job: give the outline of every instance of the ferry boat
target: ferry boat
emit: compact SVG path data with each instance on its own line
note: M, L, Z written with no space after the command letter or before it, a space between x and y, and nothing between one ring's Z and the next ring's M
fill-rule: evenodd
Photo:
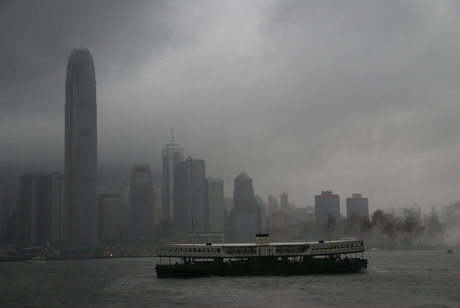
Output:
M270 243L268 234L257 234L255 243L239 244L215 244L211 243L201 244L173 244L161 246L158 253L159 261L155 266L157 278L186 277L226 276L275 275L300 275L326 273L341 273L356 272L367 268L368 261L363 258L364 246L362 239L331 241L279 243Z

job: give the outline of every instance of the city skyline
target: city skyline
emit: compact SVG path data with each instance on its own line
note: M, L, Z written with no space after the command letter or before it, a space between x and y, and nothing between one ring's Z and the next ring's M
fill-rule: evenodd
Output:
M320 3L305 1L234 1L199 1L193 4L140 3L136 6L120 3L111 5L110 15L107 11L108 2L83 2L54 6L52 1L19 3L6 1L0 14L6 48L0 51L4 64L1 74L1 139L8 150L0 154L0 169L4 175L12 167L12 174L64 172L64 131L62 98L64 94L62 83L67 55L75 45L89 46L98 67L99 152L99 172L104 179L113 174L122 174L126 182L133 162L149 162L156 180L161 172L161 162L156 159L169 138L170 126L174 124L178 141L186 150L187 155L197 155L206 161L208 175L224 179L226 197L231 196L233 178L242 170L254 179L256 193L264 198L287 191L290 201L298 206L313 205L315 195L324 190L331 190L343 197L359 192L368 197L370 210L389 207L409 207L416 202L427 213L433 205L439 209L459 200L460 142L457 136L459 110L457 106L459 71L455 56L460 49L455 34L458 27L458 6L452 2L394 2L359 4L355 2ZM83 14L90 9L94 14Z

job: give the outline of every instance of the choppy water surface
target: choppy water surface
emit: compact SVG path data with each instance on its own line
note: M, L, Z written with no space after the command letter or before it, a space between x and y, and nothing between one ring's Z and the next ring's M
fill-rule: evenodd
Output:
M140 258L54 261L43 264L9 263L0 263L0 307L218 307L403 307L460 307L460 251L450 254L440 251L417 251L395 252L385 251L367 252L366 256L370 263L367 271L353 274L297 276L289 277L216 277L189 279L157 279L154 270L157 258Z

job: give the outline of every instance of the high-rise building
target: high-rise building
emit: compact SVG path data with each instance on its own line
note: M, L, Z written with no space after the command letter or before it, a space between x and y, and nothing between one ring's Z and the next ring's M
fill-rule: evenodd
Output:
M365 236L362 225L369 222L369 211L368 198L364 198L361 194L352 194L352 198L346 198L346 205L347 217L345 226L344 231L347 235L361 238Z
M270 215L276 211L278 211L278 200L275 198L270 194L268 197L268 215Z
M153 181L150 166L147 164L135 164L132 170L130 193L131 219L132 236L134 240L139 240L150 241L153 237L154 225L153 220L153 202L154 198L153 193Z
M341 236L341 232L342 224L340 212L340 202L339 195L333 194L333 191L322 191L320 195L315 195L315 213L316 229L319 237L328 240L338 238Z
M65 202L67 210L68 230L68 243L70 247L93 246L97 245L97 115L95 69L92 56L87 48L76 47L71 53L67 65L65 115Z
M209 222L209 228L208 232L213 233L224 233L224 187L222 179L216 179L209 177L206 180L207 203Z
M260 230L260 214L257 210L255 199L252 179L244 172L241 172L234 181L234 190L233 194L234 208L231 218L231 236L230 241L239 242L252 242L254 237Z
M64 240L63 199L63 175L58 173L54 173L46 176L42 175L24 174L21 178L20 187L19 210L19 223L20 227L19 234L19 243L20 247L40 246L48 243L55 244L59 244Z
M346 198L346 200L347 218L354 217L360 217L369 218L369 211L368 198L366 198L362 197L362 194L352 194L352 198Z
M43 175L24 174L21 178L20 185L19 212L20 213L19 220L19 224L20 228L19 233L19 243L20 247L26 247L37 246L42 243L43 238L39 238L39 230L44 232L44 223L43 219L46 211L45 198L44 194L45 192Z
M162 190L163 214L163 218L165 221L174 220L175 207L174 188L174 165L179 162L184 160L184 152L183 148L181 148L179 143L175 142L174 137L174 130L171 131L172 135L171 140L162 151L162 181L163 185Z
M283 191L283 192L280 196L280 206L282 211L288 212L289 210L288 195L287 193Z
M234 190L233 195L234 207L234 211L240 213L256 213L256 203L254 197L253 181L245 172L241 172L234 181Z
M114 243L122 237L121 230L121 209L120 196L117 194L103 194L98 196L98 207L99 205L98 218L99 240L103 243L107 244Z
M200 233L207 232L209 227L208 222L208 213L206 205L205 172L205 162L201 159L194 159L189 157L184 161L178 162L174 167L174 196L175 200L174 215L174 223L175 231L179 233Z
M64 218L65 211L64 202L64 174L58 173L52 173L45 176L46 194L46 200L49 210L49 220L50 226L49 241L53 244L60 244L64 241L66 233L66 229L67 223Z

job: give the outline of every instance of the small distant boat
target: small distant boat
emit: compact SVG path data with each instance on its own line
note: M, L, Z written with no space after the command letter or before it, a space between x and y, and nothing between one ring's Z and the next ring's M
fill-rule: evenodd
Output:
M449 249L447 252L447 254L453 254L453 250Z
M27 263L30 264L45 263L47 262L45 258L40 256L41 257L35 257L31 259L27 260Z

